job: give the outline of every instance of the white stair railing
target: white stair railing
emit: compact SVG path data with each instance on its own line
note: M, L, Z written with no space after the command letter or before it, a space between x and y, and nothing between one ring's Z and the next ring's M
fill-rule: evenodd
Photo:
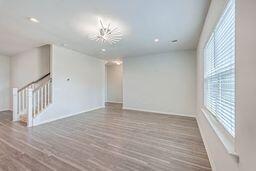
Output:
M28 95L29 89L32 89L33 90L35 86L35 84L32 84L19 90L18 91L18 113L21 114L25 114L27 113L28 101Z
M34 117L46 108L52 101L51 79L44 84L33 90L32 97L32 111L33 117Z
M27 126L29 127L33 126L33 116L32 112L33 104L33 89L28 89L27 96Z
M50 77L46 79L45 78L42 82L40 79L40 84L37 83L39 82L34 82L23 88L19 90L17 88L13 88L13 121L19 121L21 116L26 116L27 124L28 127L33 126L33 118L35 117L47 107L52 103L52 88L51 79Z
M13 121L18 121L19 120L18 111L18 89L17 88L13 88Z

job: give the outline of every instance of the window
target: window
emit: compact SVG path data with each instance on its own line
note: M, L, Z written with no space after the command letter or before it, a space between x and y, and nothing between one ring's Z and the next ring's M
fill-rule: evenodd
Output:
M235 0L230 0L214 31L211 36L205 47L204 52L204 105L212 114L224 127L234 138L235 134Z

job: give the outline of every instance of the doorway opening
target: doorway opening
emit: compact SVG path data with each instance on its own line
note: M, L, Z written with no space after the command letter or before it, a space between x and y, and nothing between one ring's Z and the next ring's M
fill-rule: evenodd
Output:
M107 106L111 106L115 107L122 108L123 100L123 65L121 61L113 61L115 62L110 62L106 63L105 67L106 79L106 86L105 101L105 105Z

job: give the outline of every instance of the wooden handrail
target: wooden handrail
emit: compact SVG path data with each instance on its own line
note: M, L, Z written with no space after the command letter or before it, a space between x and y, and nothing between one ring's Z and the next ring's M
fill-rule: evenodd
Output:
M50 75L50 71L49 73L32 82L24 86L20 89L19 88L18 92L23 90L29 86L38 82L42 80L48 76Z

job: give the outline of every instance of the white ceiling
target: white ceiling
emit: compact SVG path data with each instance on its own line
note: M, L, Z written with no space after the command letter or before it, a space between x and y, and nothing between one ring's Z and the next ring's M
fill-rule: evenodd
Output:
M0 0L0 54L8 55L10 56L40 45L53 43L54 44L67 44L67 48L73 49L100 58L116 58L167 52L172 50L195 49L197 45L199 37L209 4L209 0ZM88 39L88 31L97 27L99 17L105 21L109 21L113 24L119 27L124 35L122 40L114 46L98 44L94 41ZM28 17L34 17L38 19L40 23L29 22ZM173 39L178 39L178 43L170 43ZM160 41L156 44L153 40L158 37ZM106 53L101 51L102 47L106 49Z

